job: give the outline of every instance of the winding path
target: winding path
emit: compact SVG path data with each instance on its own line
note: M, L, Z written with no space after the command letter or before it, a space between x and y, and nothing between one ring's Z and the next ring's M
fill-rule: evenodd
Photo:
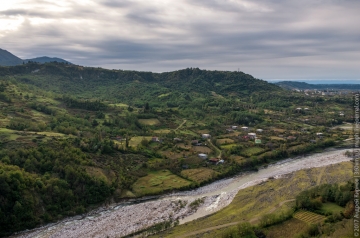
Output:
M208 143L216 150L218 154L217 158L220 159L221 159L222 153L222 151L212 143L210 139L208 139Z
M184 125L187 121L185 118L184 121L175 129L173 130L176 131Z

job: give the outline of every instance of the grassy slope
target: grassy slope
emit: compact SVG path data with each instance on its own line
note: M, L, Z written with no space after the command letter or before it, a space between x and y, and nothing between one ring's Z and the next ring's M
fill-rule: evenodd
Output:
M283 201L294 198L299 192L311 187L314 183L314 181L319 181L319 184L348 181L351 177L352 164L349 162L327 166L325 169L325 176L318 172L324 168L315 168L299 171L286 176L286 178L271 180L264 184L251 187L239 191L235 198L230 205L216 213L208 217L199 219L189 223L175 227L163 233L153 236L154 237L185 237L187 233L196 232L200 227L203 229L229 223L250 221L253 220L256 224L256 217L260 217L272 210L272 208ZM220 233L212 230L202 235L202 237L215 237Z

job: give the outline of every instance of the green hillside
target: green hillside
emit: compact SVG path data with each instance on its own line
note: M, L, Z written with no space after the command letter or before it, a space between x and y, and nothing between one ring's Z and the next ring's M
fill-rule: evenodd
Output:
M118 70L109 70L58 63L28 64L9 67L0 67L0 237L85 212L100 205L126 198L163 193L179 189L187 189L247 170L254 170L272 161L340 144L352 134L343 123L352 121L351 97L346 95L308 97L303 94L285 91L277 86L254 78L250 75L240 72L210 71L193 68L164 73L158 73ZM224 160L224 164L216 164L209 160L199 158L198 153L206 153L209 158L220 158ZM248 137L248 132L256 132L258 141ZM203 139L201 134L210 133L211 139ZM249 126L249 131L240 130L244 126ZM230 130L231 125L238 126L238 129ZM299 106L310 110L298 110ZM255 129L264 129L260 134Z

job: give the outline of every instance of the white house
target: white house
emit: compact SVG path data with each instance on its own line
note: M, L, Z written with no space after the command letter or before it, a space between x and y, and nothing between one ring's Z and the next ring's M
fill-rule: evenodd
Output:
M260 132L259 133L263 132L263 129L256 129L256 132Z
M248 137L251 139L255 139L256 137L256 133L248 133Z
M202 159L207 159L208 158L207 154L201 153L197 155Z
M241 127L242 130L247 131L248 129L248 127Z
M202 134L202 138L205 139L207 139L211 137L211 135L209 134Z
M235 130L239 127L234 125L230 127L233 128L231 129Z

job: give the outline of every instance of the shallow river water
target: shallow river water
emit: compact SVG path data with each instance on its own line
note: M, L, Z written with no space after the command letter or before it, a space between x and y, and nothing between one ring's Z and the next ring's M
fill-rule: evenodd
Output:
M170 215L173 219L179 219L181 224L210 214L221 209L231 203L237 192L241 189L261 183L271 177L276 178L289 173L302 169L325 166L351 160L350 157L345 156L346 150L330 150L325 152L306 156L302 156L285 160L261 169L257 172L250 172L226 179L220 180L200 188L189 191L184 191L153 198L148 200L115 204L109 207L95 210L83 217L78 217L69 218L57 223L48 225L26 232L19 234L13 237L64 237L68 238L73 237L117 237L127 235L155 224L169 219ZM188 205L197 198L204 198L204 203L195 211ZM187 205L179 207L179 200L187 203Z

